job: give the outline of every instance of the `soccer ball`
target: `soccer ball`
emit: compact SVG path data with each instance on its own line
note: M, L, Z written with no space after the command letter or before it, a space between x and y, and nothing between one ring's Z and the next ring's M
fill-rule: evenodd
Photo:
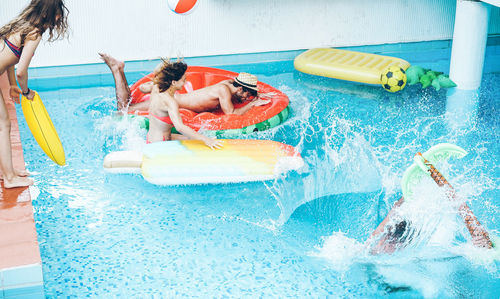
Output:
M381 75L380 79L382 87L386 90L390 92L396 92L401 90L405 87L407 80L406 73L401 67L397 66L391 66L384 71Z

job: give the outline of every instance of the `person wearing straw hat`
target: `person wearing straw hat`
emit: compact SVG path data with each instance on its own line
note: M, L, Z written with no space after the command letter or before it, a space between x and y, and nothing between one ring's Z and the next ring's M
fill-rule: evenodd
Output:
M188 109L198 113L212 111L219 108L226 114L233 114L242 115L249 111L253 107L268 104L271 100L259 98L257 83L258 81L256 76L248 73L239 73L236 78L225 80L215 84L183 94L176 94L174 98L180 108ZM107 54L99 53L102 59L109 67L114 77L118 110L124 113L138 111L149 111L150 100L134 104L130 104L131 98L131 93L124 72L125 63ZM144 93L151 93L153 83L149 82L141 85L140 90ZM246 101L251 101L246 105L235 109L234 103L240 103ZM158 66L154 72L158 72Z

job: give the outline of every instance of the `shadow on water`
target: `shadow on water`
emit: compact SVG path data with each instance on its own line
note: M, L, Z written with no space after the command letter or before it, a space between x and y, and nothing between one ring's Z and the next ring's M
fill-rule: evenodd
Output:
M299 234L303 225L314 227L312 230L307 230L309 233L306 239L312 239L319 243L321 238L335 232L341 231L353 239L361 242L365 240L380 221L377 207L385 196L380 191L368 193L349 193L330 195L318 198L305 203L296 209L285 224L283 229L287 231L294 231L294 234Z

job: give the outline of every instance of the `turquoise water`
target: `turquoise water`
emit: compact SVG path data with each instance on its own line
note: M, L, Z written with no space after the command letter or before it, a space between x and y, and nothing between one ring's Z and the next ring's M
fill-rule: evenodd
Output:
M467 111L447 100L446 91L423 90L417 86L410 86L398 94L387 93L381 88L311 76L294 71L292 60L272 62L217 66L225 69L255 73L260 80L280 89L290 97L292 115L282 126L244 138L269 139L297 146L308 165L303 171L291 173L275 181L221 185L162 187L148 184L140 176L108 174L102 170L102 160L110 151L141 148L145 133L133 123L115 120L114 88L107 84L76 89L52 88L48 86L40 93L58 131L66 151L67 167L58 167L42 153L22 120L20 126L27 168L33 173L39 195L33 203L43 265L46 296L51 297L231 297L296 297L300 298L337 297L372 298L387 297L496 298L500 287L500 264L487 259L488 253L473 248L464 226L449 203L430 182L424 182L419 190L422 201L404 213L422 233L419 242L393 255L371 256L364 252L362 244L401 194L400 179L415 153L441 142L455 143L470 152L466 157L440 166L455 189L469 204L483 224L491 231L500 231L499 168L499 113L500 73L489 72L484 75L479 97L469 103ZM447 71L449 49L425 53L405 53L404 58L425 67ZM129 76L136 79L152 70L146 68Z

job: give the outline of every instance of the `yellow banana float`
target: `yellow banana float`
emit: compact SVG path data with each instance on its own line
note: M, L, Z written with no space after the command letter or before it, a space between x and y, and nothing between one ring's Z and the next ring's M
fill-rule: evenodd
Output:
M36 93L32 101L23 96L21 102L22 110L30 131L41 148L49 158L59 165L65 165L65 155L63 147L56 130L38 93Z

